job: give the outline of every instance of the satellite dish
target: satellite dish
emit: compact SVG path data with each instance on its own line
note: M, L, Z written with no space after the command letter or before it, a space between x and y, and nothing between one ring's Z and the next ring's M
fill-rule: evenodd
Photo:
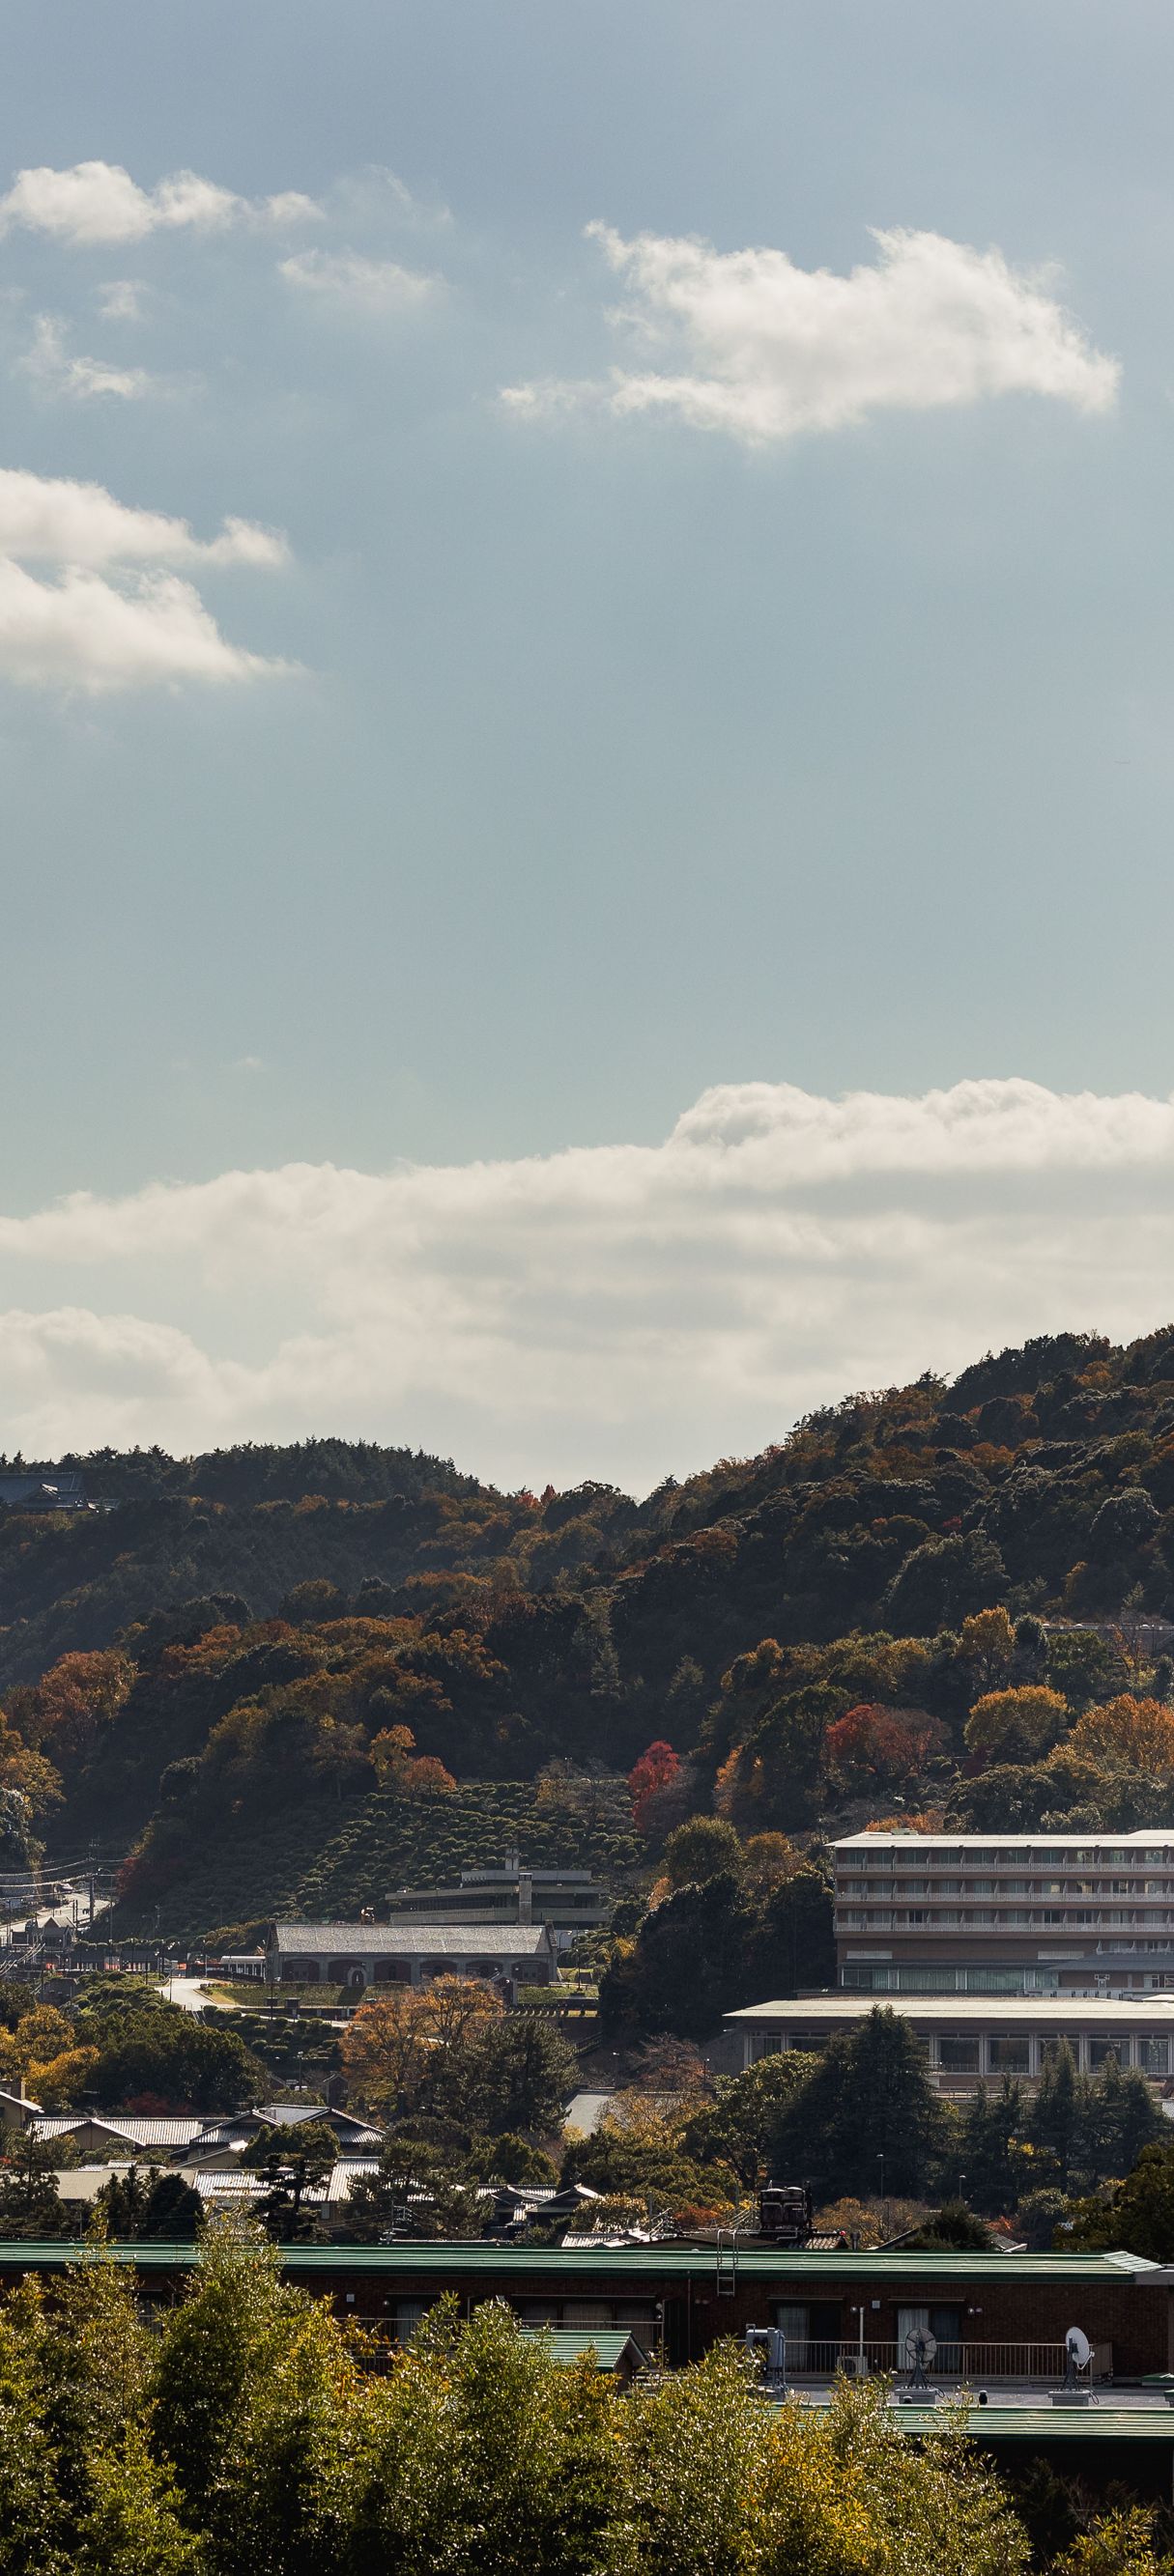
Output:
M1065 2340L1065 2349L1071 2363L1078 2369L1083 2369L1088 2366L1092 2356L1092 2350L1088 2337L1080 2327L1074 2327L1066 2331Z
M936 2356L937 2345L935 2336L929 2329L916 2328L907 2332L904 2349L906 2362L910 2368L926 2367L932 2364Z

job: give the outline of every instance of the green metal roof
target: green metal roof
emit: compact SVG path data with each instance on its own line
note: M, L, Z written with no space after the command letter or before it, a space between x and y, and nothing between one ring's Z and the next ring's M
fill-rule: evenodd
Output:
M639 2352L627 2330L549 2329L546 2334L556 2362L570 2365L589 2353L594 2353L600 2370L608 2372L616 2370L630 2346L635 2356Z
M1162 2406L1127 2409L1104 2404L1078 2408L1039 2406L971 2406L966 2428L975 2438L1003 2442L1099 2441L1163 2442L1174 2446L1174 2409ZM920 2436L933 2431L935 2418L940 2422L945 2408L919 2409L901 2404L889 2410L901 2431Z
M460 2275L488 2282L527 2275L540 2282L582 2274L618 2280L655 2273L665 2280L714 2279L715 2248L678 2244L597 2248L586 2242L572 2248L507 2246L478 2240L423 2243L406 2240L392 2245L299 2245L282 2248L282 2267L289 2276L313 2279L317 2274ZM1168 2275L1145 2259L1123 2251L1008 2255L985 2252L769 2252L758 2247L738 2252L739 2279L800 2283L817 2275L823 2281L890 2283L895 2291L910 2281L944 2284L1014 2282L1113 2283L1134 2278L1142 2285L1165 2286ZM59 2269L85 2251L74 2241L37 2241L0 2240L0 2268ZM196 2250L190 2242L161 2243L131 2242L109 2247L114 2259L148 2272L192 2265Z

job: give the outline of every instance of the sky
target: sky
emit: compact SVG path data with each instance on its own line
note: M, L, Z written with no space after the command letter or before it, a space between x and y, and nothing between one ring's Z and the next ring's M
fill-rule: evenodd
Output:
M0 1121L0 1446L30 1454L156 1438L175 1449L332 1431L435 1448L505 1487L602 1476L636 1489L776 1438L808 1407L1062 1326L1143 1333L1174 1314L1169 959L1174 942L1171 548L1174 17L1149 0L332 0L7 1L0 123L0 835L6 1116Z

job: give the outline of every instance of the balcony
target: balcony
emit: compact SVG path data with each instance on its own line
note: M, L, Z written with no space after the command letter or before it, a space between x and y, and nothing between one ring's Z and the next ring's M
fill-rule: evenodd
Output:
M1020 2342L992 2343L966 2341L951 2344L939 2342L929 2376L933 2385L976 2386L1003 2383L1025 2386L1062 2386L1066 2372L1065 2345ZM848 2340L787 2341L786 2366L788 2379L828 2381L841 2372L859 2376L861 2344ZM887 2375L903 2381L909 2374L909 2363L894 2341L866 2341L863 2346L865 2376ZM1094 2356L1093 2378L1110 2376L1110 2348L1102 2346ZM1106 2359L1103 2373L1097 2369L1102 2353Z

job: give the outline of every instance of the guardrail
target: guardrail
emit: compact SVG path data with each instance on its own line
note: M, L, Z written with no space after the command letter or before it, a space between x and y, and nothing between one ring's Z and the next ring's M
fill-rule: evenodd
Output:
M1065 2374L1067 2353L1064 2344L949 2342L938 2341L930 2376L937 2385L947 2381L974 2384L996 2381L1062 2384ZM882 2374L905 2378L911 2366L895 2340L859 2343L841 2339L799 2341L788 2337L786 2359L788 2378L830 2379L840 2372L859 2375L862 2357L865 2375Z

